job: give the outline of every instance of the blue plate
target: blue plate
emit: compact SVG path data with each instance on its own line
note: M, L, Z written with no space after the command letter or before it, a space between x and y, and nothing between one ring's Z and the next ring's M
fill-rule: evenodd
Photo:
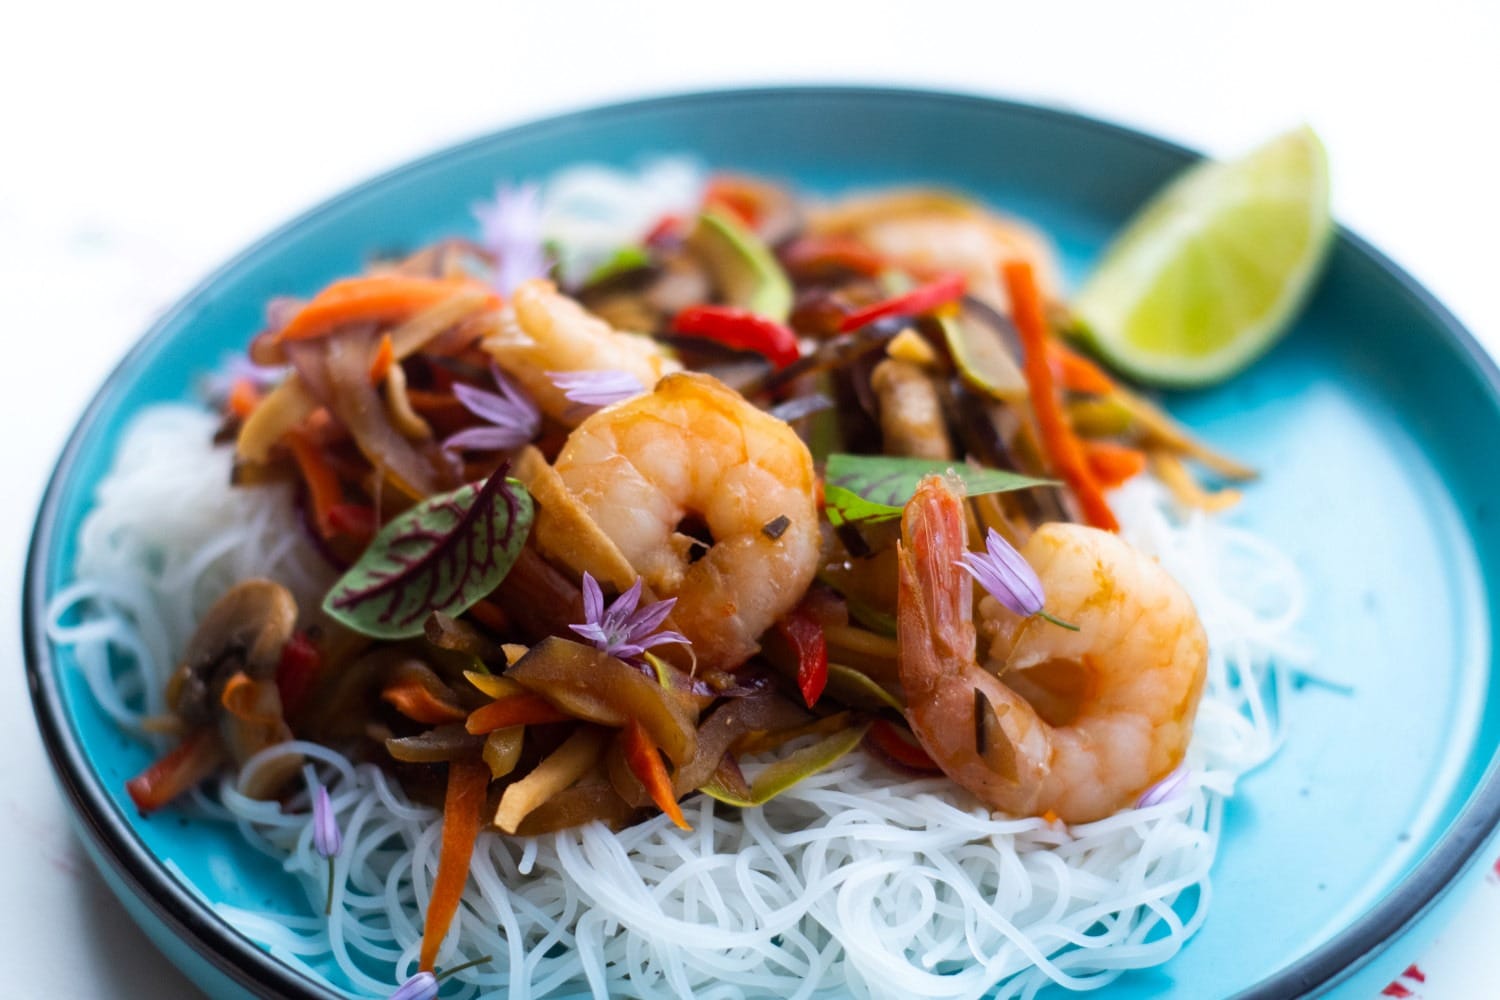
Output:
M1209 439L1266 470L1238 516L1293 557L1310 583L1306 632L1316 647L1318 672L1350 685L1348 693L1307 685L1279 707L1290 729L1285 747L1230 800L1207 926L1165 967L1124 977L1112 996L1290 995L1343 983L1384 983L1398 970L1378 955L1440 900L1500 820L1500 781L1493 766L1500 737L1500 702L1485 699L1496 667L1491 624L1500 566L1500 465L1488 458L1500 433L1500 374L1453 317L1401 271L1353 235L1341 231L1311 305L1287 339L1248 373L1216 389L1171 398L1170 407ZM150 402L188 397L192 377L246 342L270 296L306 293L359 269L369 254L469 230L468 206L503 178L541 177L580 160L632 165L648 154L672 151L828 191L918 181L958 186L1037 223L1055 239L1075 279L1144 199L1196 156L1150 137L1066 113L966 96L857 88L794 88L687 95L607 107L525 125L442 152L362 185L284 227L214 274L148 332L103 387L70 439L41 507L27 569L24 611L30 678L41 731L101 870L154 939L213 995L332 996L220 922L206 900L299 911L305 897L277 866L221 827L160 815L143 820L124 798L124 782L148 762L148 750L122 735L92 701L78 672L44 637L47 599L70 580L76 532L127 420ZM184 886L162 865L170 857L190 881Z

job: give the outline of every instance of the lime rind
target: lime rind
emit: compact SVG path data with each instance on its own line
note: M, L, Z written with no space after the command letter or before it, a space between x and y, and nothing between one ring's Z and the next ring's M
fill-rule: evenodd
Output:
M1146 383L1187 387L1212 383L1240 371L1272 346L1304 303L1320 271L1332 235L1326 155L1314 132L1305 126L1278 137L1236 161L1200 163L1180 176L1143 208L1110 247L1074 301L1073 311L1092 348L1113 366Z

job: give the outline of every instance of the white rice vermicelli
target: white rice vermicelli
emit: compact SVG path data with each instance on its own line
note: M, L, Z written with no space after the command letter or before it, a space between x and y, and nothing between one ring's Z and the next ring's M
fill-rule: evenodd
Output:
M1210 638L1209 679L1180 792L1159 804L1076 827L993 816L944 778L911 777L858 750L759 809L738 811L699 795L683 803L692 832L679 831L663 815L616 834L596 826L535 838L481 835L463 903L439 959L440 969L486 954L493 959L445 984L443 996L472 997L502 991L513 1000L579 991L637 997L927 997L1032 996L1052 983L1083 990L1169 959L1205 920L1224 803L1239 776L1269 756L1278 738L1273 708L1280 677L1304 658L1293 637L1303 598L1295 566L1256 537L1203 516L1177 517L1157 485L1139 481L1114 496L1128 538L1157 557L1191 592ZM208 445L214 418L190 407L152 409L132 427L81 535L76 582L51 607L53 640L71 649L102 705L128 730L161 708L161 688L199 613L235 580L255 574L280 579L300 595L318 594L330 576L307 546L286 490L229 488L229 455ZM281 959L314 975L335 964L360 995L385 996L413 970L441 842L439 814L410 802L380 768L298 742L265 754L302 754L329 790L345 839L336 863L332 918L322 917L328 863L314 851L307 792L299 792L284 808L239 795L232 779L197 799L207 822L234 821L248 840L300 876L309 901L305 918L263 914L218 904L218 912Z

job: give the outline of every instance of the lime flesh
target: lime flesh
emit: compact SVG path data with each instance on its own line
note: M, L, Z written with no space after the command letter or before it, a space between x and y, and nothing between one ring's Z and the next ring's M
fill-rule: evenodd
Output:
M1073 302L1073 310L1094 349L1113 366L1147 383L1183 386L1206 385L1236 373L1269 348L1286 329L1315 281L1332 234L1326 155L1313 130L1303 126L1277 137L1238 160L1200 163L1182 174L1145 206L1110 247Z

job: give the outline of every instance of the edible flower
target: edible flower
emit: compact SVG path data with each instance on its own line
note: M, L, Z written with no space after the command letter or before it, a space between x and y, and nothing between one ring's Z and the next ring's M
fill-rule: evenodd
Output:
M1179 796L1191 773L1185 765L1180 765L1142 794L1136 805L1137 808L1146 808L1160 804Z
M639 395L645 391L645 387L637 376L627 372L616 370L571 371L547 372L547 376L569 401L589 407L602 407Z
M569 625L572 630L593 642L596 647L608 654L623 659L638 657L648 648L671 643L690 645L690 640L676 631L657 631L676 603L675 597L660 601L638 610L643 581L640 577L606 609L601 588L586 570L583 575L583 599L586 623Z
M313 796L313 844L316 851L328 861L328 883L325 904L325 915L330 915L334 890L334 858L341 850L342 836L327 788L319 783Z
M1059 620L1044 611L1044 595L1041 583L1035 572L1018 551L997 532L992 527L987 533L985 554L968 552L956 564L970 574L981 586L1004 606L1013 612L1024 617L1038 616L1056 625L1074 631L1078 630L1077 626Z
M479 958L454 967L436 975L432 972L420 971L410 977L390 996L389 1000L433 1000L437 997L440 983L446 978L466 969L491 961L491 956L486 955Z
M550 266L544 249L542 233L543 219L540 190L536 184L527 183L519 185L499 184L493 201L478 202L471 206L471 211L480 227L480 243L496 257L497 262L493 277L493 286L506 298L524 281L547 276Z
M438 993L439 984L437 978L430 972L422 971L415 974L408 979L391 995L390 1000L434 1000Z
M510 384L498 367L491 365L491 374L500 393L491 393L463 383L454 383L453 393L467 410L489 422L489 426L469 428L451 436L442 444L446 450L509 450L527 443L537 435L540 427L540 413L532 401Z

